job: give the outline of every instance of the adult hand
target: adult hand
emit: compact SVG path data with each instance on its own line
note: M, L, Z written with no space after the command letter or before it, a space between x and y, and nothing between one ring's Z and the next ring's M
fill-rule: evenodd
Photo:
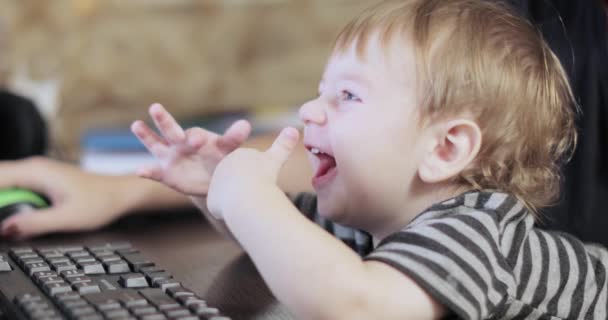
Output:
M49 208L41 209L14 215L6 219L0 227L0 236L20 239L51 232L64 231L75 231L95 229L107 224L126 211L131 202L128 192L129 188L125 177L103 176L85 172L75 166L45 158L36 157L23 160L0 162L0 187L18 187L28 189L42 194L48 197L52 204Z

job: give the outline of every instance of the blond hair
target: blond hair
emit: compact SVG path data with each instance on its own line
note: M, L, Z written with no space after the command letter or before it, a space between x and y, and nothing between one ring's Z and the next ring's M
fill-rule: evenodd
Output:
M456 182L478 189L495 189L513 194L525 202L526 206L534 211L554 203L559 195L561 177L560 166L570 158L577 140L574 118L576 105L565 71L536 28L503 4L495 1L463 0L402 0L383 2L369 9L345 27L336 40L334 51L341 52L356 43L358 54L364 54L371 35L378 34L383 47L388 48L388 43L404 37L414 45L416 53L420 115L425 121L468 113L480 127L483 136L480 152L472 165L461 173Z

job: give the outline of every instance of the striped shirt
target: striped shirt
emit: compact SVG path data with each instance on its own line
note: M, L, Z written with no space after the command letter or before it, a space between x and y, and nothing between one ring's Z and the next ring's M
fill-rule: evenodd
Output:
M320 217L316 211L316 197L311 194L301 194L294 198L294 203L305 215L342 240L368 260L380 261L393 267L411 278L458 318L465 319L607 319L607 290L606 267L608 263L608 251L599 245L585 244L565 233L543 231L535 227L533 215L514 197L503 193L486 191L471 191L434 205L420 214L400 231L385 238L374 249L369 234L332 223Z

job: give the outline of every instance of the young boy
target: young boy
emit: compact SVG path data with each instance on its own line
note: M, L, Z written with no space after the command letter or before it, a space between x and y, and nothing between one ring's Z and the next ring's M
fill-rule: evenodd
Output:
M140 176L156 180L189 195L218 228L230 233L247 251L275 295L300 319L432 319L450 316L466 319L540 318L553 319L605 319L607 303L606 274L607 251L597 246L587 246L567 235L542 231L533 227L537 209L549 205L559 193L559 165L567 159L576 141L570 87L557 59L532 26L496 2L465 0L403 0L382 2L351 22L340 34L328 62L316 98L301 107L300 116L305 125L304 142L316 173L312 181L317 195L301 194L290 200L276 185L277 174L298 141L298 130L285 128L266 152L236 148L249 135L250 125L239 121L222 137L196 127L184 131L160 105L153 105L149 111L163 137L157 136L142 121L134 122L132 130L161 162L160 166L139 169Z

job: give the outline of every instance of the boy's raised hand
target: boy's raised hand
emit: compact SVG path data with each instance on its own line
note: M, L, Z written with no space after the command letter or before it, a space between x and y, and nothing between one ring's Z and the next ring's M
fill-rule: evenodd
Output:
M228 154L240 146L248 137L251 131L251 126L246 120L240 120L232 124L222 136L201 128L196 127L184 130L168 112L159 104L152 104L149 109L149 113L161 135L158 135L141 120L136 121L131 125L131 130L152 154L161 162L157 165L142 167L136 172L138 176L158 181L178 191L191 196L205 196L208 191L210 181L217 164Z
M216 219L223 219L224 214L231 206L246 202L246 197L259 199L258 195L269 190L283 193L277 186L277 180L281 169L293 152L299 140L299 131L294 128L284 128L267 151L264 151L248 148L240 148L229 155L219 164L213 175L207 199L207 207ZM236 195L243 201L234 201Z

